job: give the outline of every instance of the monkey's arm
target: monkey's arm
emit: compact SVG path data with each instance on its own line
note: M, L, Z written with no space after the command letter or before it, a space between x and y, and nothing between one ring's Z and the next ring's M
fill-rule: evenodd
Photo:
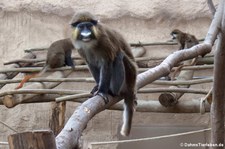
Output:
M111 74L113 70L112 64L113 63L109 61L105 61L105 63L104 61L100 69L98 88L98 91L94 93L96 94L94 95L98 95L102 96L106 103L108 103L108 100L107 95L109 91L110 86Z
M95 94L96 91L98 91L98 87L99 81L100 72L98 68L95 66L91 64L88 64L88 66L91 72L93 77L94 77L95 80L97 85L92 89L91 94Z

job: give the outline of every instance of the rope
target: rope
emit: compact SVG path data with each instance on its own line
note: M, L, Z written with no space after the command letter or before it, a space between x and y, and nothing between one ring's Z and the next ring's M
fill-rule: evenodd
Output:
M180 136L192 134L199 133L207 131L209 131L212 129L210 128L205 128L207 129L195 130L197 131L192 131L181 133L172 134L168 135L156 136L157 137L143 138L137 139L125 140L113 141L97 142L93 142L89 144L91 145L99 145L114 144L126 143L135 142L147 141L151 140L162 139L167 138Z

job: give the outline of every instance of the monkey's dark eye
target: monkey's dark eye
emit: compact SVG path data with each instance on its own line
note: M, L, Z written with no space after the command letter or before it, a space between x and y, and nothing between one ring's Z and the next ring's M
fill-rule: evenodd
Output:
M78 24L77 23L76 27L81 29L87 27L88 28L92 28L90 27L94 26L94 24L90 22L83 22Z
M97 25L98 21L96 20L92 20L90 21L93 25Z
M80 22L75 22L71 24L72 27L76 27Z

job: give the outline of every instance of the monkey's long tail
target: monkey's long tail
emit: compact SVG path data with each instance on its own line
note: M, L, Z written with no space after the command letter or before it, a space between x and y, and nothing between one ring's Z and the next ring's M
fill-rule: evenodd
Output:
M135 64L126 56L124 57L124 61L126 76L126 86L127 90L124 97L125 97L124 102L125 102L124 106L123 119L123 123L120 134L127 137L130 133L131 128L132 124L133 113L135 109L136 99L136 79L137 73Z
M19 85L14 89L17 89L22 88L24 84L32 78L33 78L43 75L44 72L45 74L46 70L47 72L48 66L44 66L42 70L41 71L41 72L29 75L26 75L22 80Z

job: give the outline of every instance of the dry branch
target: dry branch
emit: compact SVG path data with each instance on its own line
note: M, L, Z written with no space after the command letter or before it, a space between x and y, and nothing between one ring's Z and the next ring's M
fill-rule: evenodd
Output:
M2 73L0 74L0 78L1 80L10 79L14 78L18 73L19 72L4 72L6 73ZM28 66L28 64L15 64L11 65L8 69L14 69L15 68ZM27 59L32 59L36 57L33 53L29 53L25 55L24 58ZM1 88L6 84L0 84L0 88Z
M9 62L5 62L2 64L7 65L17 63L33 63L45 61L45 59L15 59L17 60L7 61Z
M4 69L0 69L0 73L15 72L40 72L42 69L42 67L39 68L35 67L30 67L28 68L14 68ZM58 71L71 70L71 67L62 67L60 68L50 69L47 71ZM88 68L89 67L85 66L81 65L83 66L76 66L75 70L78 71L87 70Z
M207 3L210 11L211 11L213 17L215 15L216 9L214 5L212 0L207 0Z
M213 78L211 77L207 78L201 79L191 80L186 81L184 80L180 81L182 80L171 81L167 81L157 80L153 82L152 83L152 84L161 85L192 85L197 84L208 83L213 82Z
M154 93L169 92L184 93L201 94L206 94L209 92L204 90L199 89L195 89L179 88L145 88L143 89L138 90L138 93ZM79 93L75 95L69 95L61 97L55 98L56 102L69 101L78 99L83 98L90 98L92 95L89 93Z
M62 95L75 94L84 92L86 91L80 90L71 90L55 89L27 89L21 88L23 89L17 90L6 91L0 92L0 97L8 95L19 94L57 94Z
M89 77L85 78L33 78L27 81L28 82L95 82L93 78ZM0 80L0 84L6 84L13 83L17 83L21 82L22 79L15 79L11 80Z
M208 92L208 91L200 89L196 89L182 88L143 88L145 89L141 89L137 92L140 93L154 93L169 92L184 93L200 94L207 94Z
M36 96L35 94L31 94L21 95L15 94L17 95L8 95L4 96L3 102L6 107L11 108L31 98L32 97ZM33 83L21 89L38 89L49 88L53 88L60 84L60 82L50 82L52 83L47 82L45 83ZM47 77L48 78L53 78L57 77L55 78L65 77L69 75L72 71L71 70L69 71L63 72L57 71Z
M179 92L181 93L171 92L165 92L160 95L158 99L161 104L166 107L170 107L173 106L178 103L178 100L183 96L184 92L183 93ZM177 78L178 82L180 80L184 81L182 80L191 80L193 78L194 72L193 70L182 70ZM171 89L180 88L188 88L191 86L189 85L180 85L178 86L170 86ZM190 60L185 61L183 65L191 65L192 63L192 61L196 59L195 57L193 60ZM174 74L176 72L175 70ZM179 69L178 67L177 69Z

